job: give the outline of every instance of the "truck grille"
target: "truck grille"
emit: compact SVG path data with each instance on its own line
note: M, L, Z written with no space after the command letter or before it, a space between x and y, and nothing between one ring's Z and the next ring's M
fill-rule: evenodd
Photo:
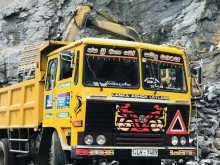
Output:
M168 142L168 138L166 134L166 131L173 119L177 110L185 110L182 116L183 116L186 127L188 127L189 115L189 106L185 106L179 105L180 106L172 105L161 104L151 103L138 103L124 102L114 101L92 100L87 100L86 122L85 131L86 133L105 134L111 134L109 138L113 141L109 145L125 146L129 145L138 146L162 146Z
M130 146L131 144L137 146L152 146L156 145L157 146L161 146L168 141L167 140L167 139L161 135L159 133L158 135L154 134L137 134L135 135L130 133L128 134L122 133L120 134L115 134L115 143L116 145L125 146Z
M111 109L114 109L114 105L112 104L107 103L99 101L88 101L87 104L86 123L86 131L89 132L113 132L114 119L113 112Z

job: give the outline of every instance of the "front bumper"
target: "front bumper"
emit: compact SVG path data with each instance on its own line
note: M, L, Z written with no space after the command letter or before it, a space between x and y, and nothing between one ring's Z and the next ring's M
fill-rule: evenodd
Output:
M197 153L195 147L124 147L116 146L118 147L112 146L87 146L81 145L83 146L76 146L72 151L72 157L75 158L83 158L88 157L86 158L95 157L102 157L118 159L173 159L190 158L195 157ZM154 151L154 153L151 152Z

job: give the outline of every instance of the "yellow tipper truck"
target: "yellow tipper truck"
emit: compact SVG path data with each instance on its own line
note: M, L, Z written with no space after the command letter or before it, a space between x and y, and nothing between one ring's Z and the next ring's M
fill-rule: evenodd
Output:
M76 163L87 160L86 164L97 163L101 161L124 160L149 160L159 164L161 159L182 159L196 156L196 150L190 137L191 107L191 93L190 76L187 56L183 49L162 45L155 45L128 41L91 38L86 38L75 42L47 41L42 47L35 63L35 78L31 80L26 80L20 83L0 89L0 165L13 165L15 155L23 154L34 158L35 164L44 165L63 165L71 162Z

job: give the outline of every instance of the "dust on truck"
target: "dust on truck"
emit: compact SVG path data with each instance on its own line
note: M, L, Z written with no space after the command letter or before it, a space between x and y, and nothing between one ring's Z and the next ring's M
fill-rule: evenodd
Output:
M141 160L145 159L154 160L159 163L161 159L168 159L193 158L196 154L196 150L190 137L191 107L190 75L188 67L188 59L183 49L168 46L147 44L143 43L108 39L85 38L76 42L67 42L49 41L41 50L36 60L35 79L27 80L17 84L0 89L0 160L0 164L11 165L16 155L21 154L34 158L36 164L44 165L54 165L80 161L85 160L108 160Z

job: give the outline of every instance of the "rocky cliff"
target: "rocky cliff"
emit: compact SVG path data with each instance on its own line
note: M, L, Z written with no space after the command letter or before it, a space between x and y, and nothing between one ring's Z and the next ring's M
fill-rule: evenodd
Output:
M67 24L74 12L78 4L86 2L92 3L99 12L101 10L118 18L123 24L133 26L140 34L145 42L158 43L169 43L183 46L186 48L188 55L193 57L195 59L202 57L206 59L205 64L210 64L213 60L206 60L210 53L215 52L220 46L219 42L220 40L220 13L218 12L220 7L220 0L133 0L77 0L26 0L22 1L18 0L0 0L0 40L1 58L10 55L11 58L14 53L16 57L23 45L27 43L51 39L61 38ZM91 27L84 27L76 38L86 37L85 36L108 37L119 38L116 36L107 35L103 32ZM214 80L219 76L220 69L215 67L211 70L209 69L203 71ZM216 56L210 55L210 58L215 58ZM19 46L14 49L9 47ZM8 75L8 77L13 77L13 75Z
M220 0L100 0L22 0L0 0L0 83L12 83L17 80L17 73L14 71L18 65L20 52L24 49L24 45L29 43L51 39L56 39L61 38L66 27L78 4L87 2L92 3L97 11L103 11L117 18L124 24L134 27L141 35L144 42L157 43L157 44L168 43L178 45L185 47L188 54L192 60L200 60L203 65L203 74L208 82L214 82L220 80L220 69L219 65L220 51ZM213 102L208 99L203 101L201 108L205 111L199 114L201 119L200 124L209 128L210 123L214 125L213 131L219 127L218 118L209 117L204 121L202 115L208 113L211 115L218 113L218 109L219 95L215 95L216 103L216 107L208 107ZM100 31L94 27L86 27L81 30L76 39L87 36L94 37L99 37L118 38L118 36L112 36ZM205 142L207 138L212 140L203 145L206 147L200 147L203 149L210 145L209 142L213 144L214 134L216 133L204 128L203 132L199 132L199 141ZM208 151L204 157L219 157L219 153L215 152L214 156L208 154L214 152ZM215 110L210 112L210 109ZM206 151L202 150L202 153ZM209 134L204 136L204 134Z

